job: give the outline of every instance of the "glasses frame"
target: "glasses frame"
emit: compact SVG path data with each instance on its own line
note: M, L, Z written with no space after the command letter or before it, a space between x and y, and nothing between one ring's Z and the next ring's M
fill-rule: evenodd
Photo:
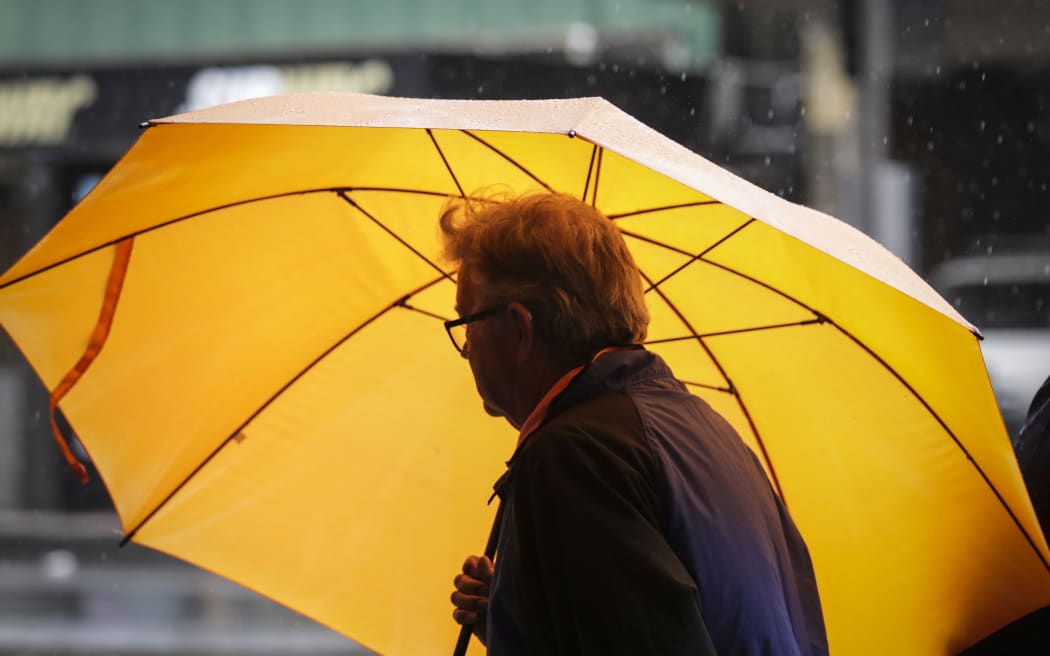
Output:
M467 346L467 341L465 340L462 348L452 333L452 329L460 326L464 326L470 323L489 318L507 310L509 304L502 304L495 306L451 320L444 321L444 326L450 339L457 351L461 356L466 357L465 347Z

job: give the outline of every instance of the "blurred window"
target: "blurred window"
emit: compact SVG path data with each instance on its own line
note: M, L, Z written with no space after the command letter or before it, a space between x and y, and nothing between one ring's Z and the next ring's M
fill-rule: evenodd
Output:
M980 284L960 286L954 289L948 294L948 298L959 312L981 329L1016 328L1050 328L1050 281L1003 284Z

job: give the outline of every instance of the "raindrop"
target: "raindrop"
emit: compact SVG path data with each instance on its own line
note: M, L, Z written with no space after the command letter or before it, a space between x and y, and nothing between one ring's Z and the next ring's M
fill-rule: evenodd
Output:
M939 65L935 67L935 75L940 75L941 73L941 68Z
M767 119L773 119L775 115L775 113L773 109L769 109L766 114Z
M804 117L806 114L806 107L804 106L800 106L799 110L800 114L800 116Z
M885 135L882 139L882 144L884 145L888 144L888 137L886 136Z
M982 72L981 77L981 81L985 81L986 79L986 73Z
M930 23L930 19L929 18L925 18L923 23L924 27L929 27Z
M58 549L47 552L41 559L41 568L45 577L49 579L56 580L68 579L76 574L78 567L76 556L70 551L62 549Z
M684 82L686 80L687 76L686 72L682 72L680 75L680 80Z
M914 117L911 115L909 115L906 120L906 124L909 126L912 126L914 122Z
M1003 137L1001 133L998 133L996 139L997 144L1002 144L1003 142Z
M770 166L771 162L771 157L767 154L764 159L764 163L766 167Z
M1027 132L1032 133L1035 131L1035 125L1033 121L1029 121L1026 125L1026 128Z
M666 95L667 93L667 89L666 85L661 85L659 89L660 94L662 95Z
M690 116L694 116L696 111L695 107L691 108L690 107L689 114Z
M989 279L986 275L983 279L982 284L985 286L987 286L989 281ZM989 253L990 255L990 251L989 249Z
M986 122L983 120L981 120L979 125L979 129L982 131L984 130L986 126Z
M932 152L934 149L934 144L932 141L928 141L926 145L926 147L927 151Z

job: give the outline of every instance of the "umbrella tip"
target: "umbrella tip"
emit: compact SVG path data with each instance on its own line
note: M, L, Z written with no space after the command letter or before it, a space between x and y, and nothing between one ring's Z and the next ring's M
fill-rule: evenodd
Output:
M148 121L143 121L145 122L142 122L137 126L141 129L145 129L150 127L151 123Z
M574 129L570 129L568 132L568 137L571 138L575 138L576 136L576 132Z

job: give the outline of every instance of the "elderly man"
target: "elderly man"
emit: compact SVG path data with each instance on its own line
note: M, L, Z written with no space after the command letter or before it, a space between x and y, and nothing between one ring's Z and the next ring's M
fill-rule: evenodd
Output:
M440 219L446 258L459 265L457 308L460 318L446 324L455 344L468 361L487 413L503 417L520 431L517 447L497 488L502 504L495 561L472 555L454 581L454 620L470 625L492 655L517 654L825 654L828 648L813 570L805 543L755 458L727 422L700 399L690 394L658 356L642 348L648 322L640 275L617 227L588 205L563 194L541 193L510 199L472 201L451 206Z

